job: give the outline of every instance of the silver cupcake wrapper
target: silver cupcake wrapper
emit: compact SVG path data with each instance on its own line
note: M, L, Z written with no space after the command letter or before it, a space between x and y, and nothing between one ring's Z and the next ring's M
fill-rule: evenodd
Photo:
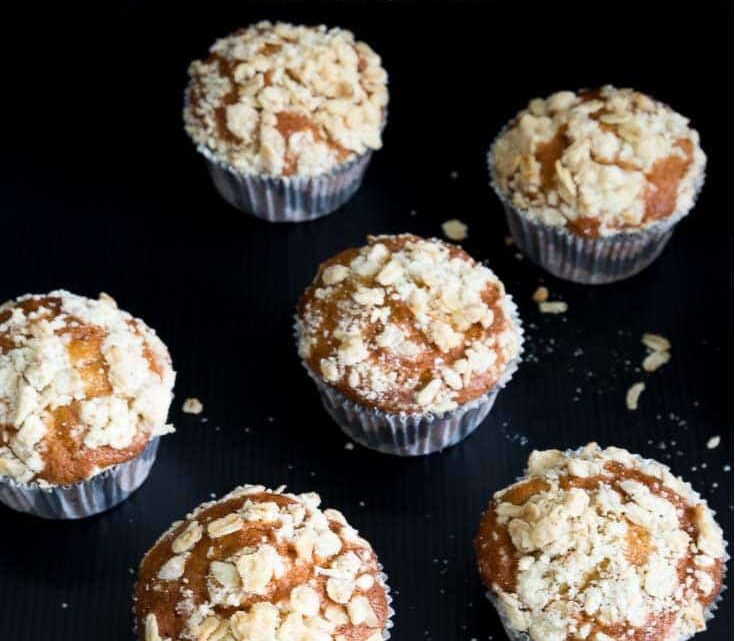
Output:
M372 155L371 150L325 174L309 177L288 176L276 177L253 174L244 174L216 158L207 147L200 145L196 148L206 159L210 175L218 192L230 204L240 210L270 222L306 222L332 213L351 198L359 188Z
M0 477L0 502L14 510L47 519L79 519L109 510L129 497L146 479L155 460L160 438L156 437L150 441L142 452L134 459L108 468L89 479L75 484L55 486L43 486L37 483L21 483L7 477Z
M508 225L515 244L532 261L557 277L584 284L603 284L619 281L639 273L653 262L665 248L677 223L686 216L693 207L704 182L704 172L698 177L691 206L639 230L594 238L583 237L568 231L566 227L546 224L524 210L513 205L506 193L497 185L493 150L497 141L507 131L507 125L493 143L487 156L491 185L503 205Z
M347 436L362 446L384 453L402 456L419 456L441 451L458 443L472 433L488 415L500 391L511 379L521 361L523 332L516 306L508 294L506 300L508 314L518 333L518 355L507 364L499 381L485 394L443 414L408 414L390 413L374 408L367 408L353 401L336 389L326 383L302 361L307 372L317 386L325 409ZM296 331L298 341L298 323Z

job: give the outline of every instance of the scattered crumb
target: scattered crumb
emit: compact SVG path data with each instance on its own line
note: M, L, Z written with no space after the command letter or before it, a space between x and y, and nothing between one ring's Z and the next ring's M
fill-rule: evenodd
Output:
M514 255L515 259L519 261L523 260L524 256L519 252L515 252Z
M566 302L560 301L545 301L539 303L539 309L541 313L550 314L562 314L568 311L568 306Z
M669 340L663 336L651 333L644 333L641 340L646 347L653 352L671 351L671 344Z
M411 210L409 213L410 216L415 216L417 215L417 211L415 210Z
M707 441L706 446L709 449L714 449L718 447L721 441L721 437L718 435L714 436L713 436Z
M183 413L198 415L203 411L203 405L199 399L195 397L185 399L182 408Z
M512 236L505 236L504 238L504 242L506 246L511 246L514 242Z
M68 608L69 606L69 604L65 602L62 602L61 604L61 608L64 609Z
M344 449L352 451L355 448L354 443L350 442L346 442L344 446Z
M655 351L648 354L643 361L642 366L644 371L648 372L652 372L668 362L671 357L671 353L664 351Z
M457 219L451 219L444 222L441 227L445 236L451 240L458 241L466 239L467 237L468 225Z
M639 398L641 394L645 388L645 384L641 382L637 382L631 386L628 390L626 394L626 405L629 410L637 410Z
M540 286L534 292L532 296L532 300L537 303L547 302L549 296L549 292L546 287Z
M459 172L455 170L456 171L451 171L449 175L452 180L457 180L457 179L459 176Z
M732 468L731 467L731 466L726 464L726 465L723 466L723 471L726 472L730 472Z
M650 373L669 362L671 356L670 352L671 344L667 338L653 333L644 333L641 340L648 350L648 354L643 361L642 366L643 370Z

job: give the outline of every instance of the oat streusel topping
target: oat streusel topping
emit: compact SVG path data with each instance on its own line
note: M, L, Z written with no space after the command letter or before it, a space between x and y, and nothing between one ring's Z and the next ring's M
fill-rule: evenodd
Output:
M102 293L97 301L59 290L45 295L27 295L0 305L0 476L8 476L22 482L33 481L51 484L73 483L89 478L108 467L131 459L141 452L152 437L173 431L166 421L175 376L167 349L154 332L141 321L118 309L113 299Z
M594 237L641 229L657 221L690 210L703 176L706 158L700 146L698 133L688 126L688 120L667 106L633 90L605 86L598 90L575 93L567 91L532 100L495 143L492 150L496 183L516 207L546 224L567 227L572 233Z
M524 479L496 494L481 522L475 545L482 580L495 595L512 628L526 633L534 641L682 641L704 628L709 608L721 590L726 553L722 533L705 501L688 484L673 476L666 466L611 446L603 450L593 443L577 451L536 451L531 454Z
M295 495L258 486L242 486L216 502L204 504L162 536L142 561L136 593L136 612L140 640L147 641L382 641L391 611L379 564L371 546L349 525L341 513L332 509L319 510L320 497L313 493Z
M489 269L476 262L459 247L435 239L429 240L407 235L368 237L368 246L344 251L322 265L316 278L301 299L298 318L299 352L311 371L355 401L390 413L446 412L487 392L501 377L510 363L520 352L520 332L513 319L513 305L502 284Z
M283 23L262 22L217 41L210 49L209 58L191 63L184 116L186 131L197 144L207 147L219 159L244 173L309 176L323 174L361 154L381 147L381 132L388 98L386 73L377 54L366 44L355 40L351 32L337 28L297 26Z

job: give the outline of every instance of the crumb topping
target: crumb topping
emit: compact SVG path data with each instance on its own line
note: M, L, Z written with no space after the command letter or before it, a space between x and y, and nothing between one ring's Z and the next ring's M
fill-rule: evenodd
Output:
M665 105L639 92L606 86L598 90L574 93L569 91L557 92L546 99L536 98L519 114L493 146L495 179L499 188L508 195L513 204L546 224L561 226L578 235L594 237L636 230L691 208L703 175L706 158L700 146L698 133L688 126L688 120Z
M140 453L152 437L174 431L166 422L175 377L167 349L154 332L140 320L117 308L115 301L104 293L95 301L60 290L44 295L27 295L0 305L0 476L8 476L22 482L35 481L51 484L67 484L87 479L112 465L130 460Z
M285 176L311 176L325 173L365 152L381 147L381 132L388 98L386 73L377 54L365 43L356 41L351 32L337 28L299 26L283 23L262 22L214 42L207 58L190 64L184 119L187 132L197 144L207 147L219 159L241 172Z
M136 611L141 641L250 641L255 639L287 641L382 641L390 614L387 592L373 548L347 522L341 513L332 509L319 510L320 497L313 493L295 495L258 486L242 486L216 502L204 504L164 534L144 557L136 590Z
M428 240L409 235L368 237L368 246L344 251L321 266L318 275L301 299L298 318L299 353L311 371L355 401L389 412L418 413L448 411L487 392L501 378L509 362L519 356L520 334L512 316L512 303L494 274L459 248L436 239Z
M720 592L726 555L722 533L705 501L688 484L673 476L666 466L613 447L602 450L594 442L577 451L536 451L531 454L524 479L496 493L481 523L475 544L483 582L495 593L512 627L528 634L533 641L671 641L687 638L705 627L707 609Z

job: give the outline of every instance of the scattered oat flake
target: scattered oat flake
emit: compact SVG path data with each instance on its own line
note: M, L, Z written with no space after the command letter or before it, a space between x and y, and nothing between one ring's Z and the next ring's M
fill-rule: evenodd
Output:
M452 219L445 221L442 225L442 229L445 236L451 240L458 241L466 239L467 237L468 225L457 219Z
M183 413L198 415L203 411L203 405L199 399L195 397L185 399L182 408Z
M656 370L660 367L669 362L671 355L669 351L653 351L646 356L642 364L643 370L647 372L652 372Z
M714 449L718 447L721 441L721 437L717 435L710 437L705 446L709 449Z
M544 301L539 303L539 309L541 313L550 314L562 314L568 311L568 303L561 301Z
M637 410L639 398L645 388L645 384L641 382L637 382L631 386L628 390L626 394L626 405L629 410Z
M663 336L651 333L644 333L642 337L642 343L649 349L654 352L663 352L671 350L671 344L669 340Z
M534 292L532 296L532 300L537 303L547 302L549 296L549 292L547 288L543 286L539 286Z

